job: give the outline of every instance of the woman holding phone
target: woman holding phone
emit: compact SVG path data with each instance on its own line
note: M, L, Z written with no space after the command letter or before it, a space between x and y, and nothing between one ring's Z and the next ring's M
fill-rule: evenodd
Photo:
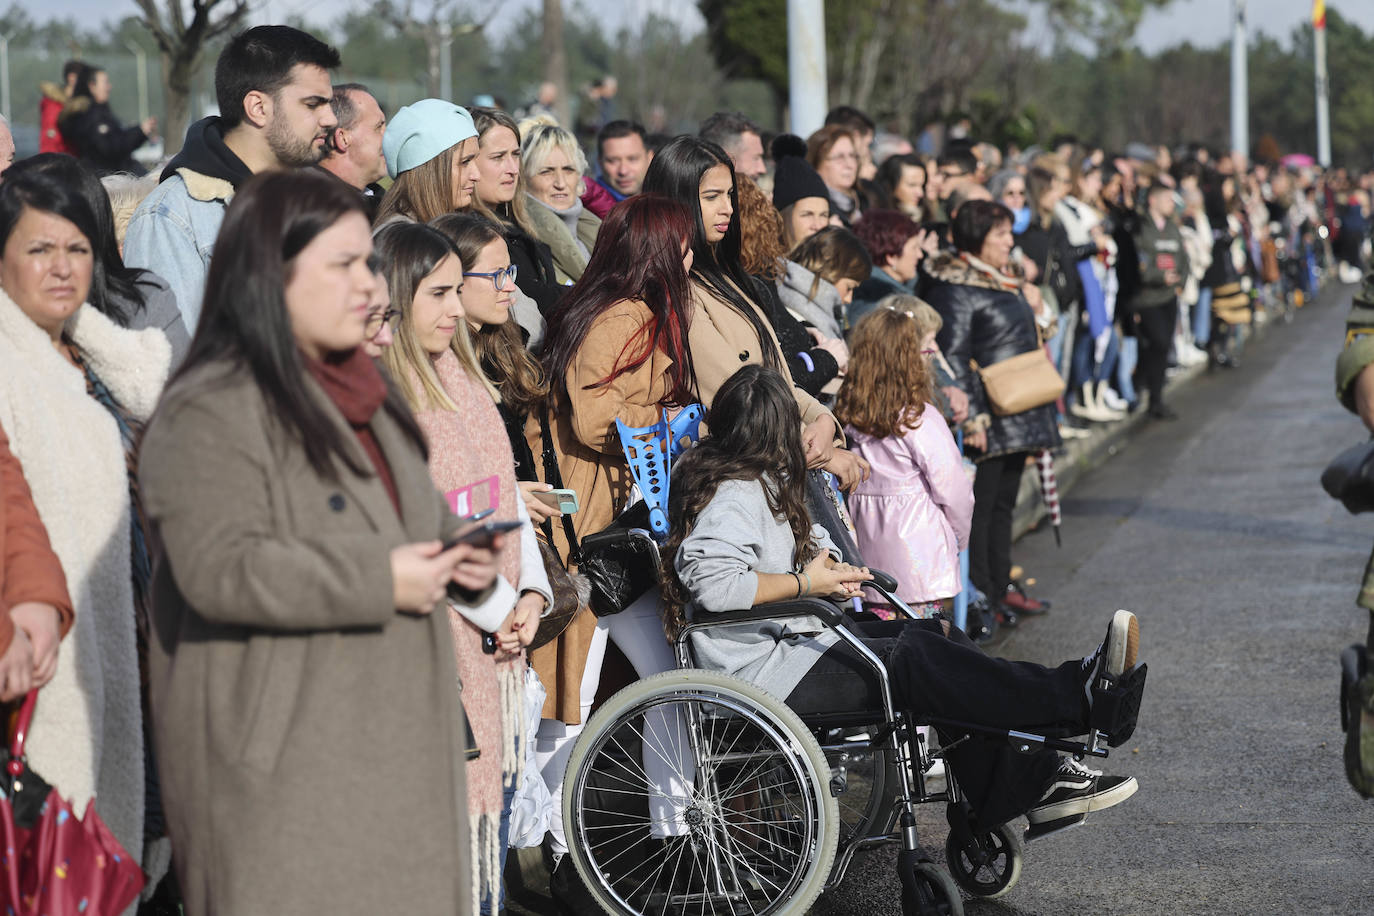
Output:
M391 302L401 313L392 344L381 357L416 417L430 450L429 468L435 483L454 503L477 509L492 508L487 523L519 523L522 534L508 538L498 557L502 578L519 592L507 622L496 635L497 653L484 652L484 632L460 614L450 614L464 705L482 754L468 765L469 825L478 839L473 881L481 888L480 907L484 915L498 909L511 801L520 777L524 723L523 678L525 661L522 649L532 641L540 616L552 599L527 512L516 487L513 458L495 402L494 391L477 364L464 323L469 319L461 297L466 283L488 282L483 278L464 280L464 263L447 237L428 225L401 222L383 229L376 237L378 253L388 276Z
M306 172L266 172L242 184L228 210L208 273L202 319L186 359L169 386L143 440L139 478L155 553L149 662L155 743L174 857L188 913L387 912L403 899L412 912L472 913L463 724L446 603L483 630L507 630L514 590L498 573L501 542L441 550L442 541L462 527L430 480L424 438L406 404L362 349L375 288L369 228L361 197L334 178Z

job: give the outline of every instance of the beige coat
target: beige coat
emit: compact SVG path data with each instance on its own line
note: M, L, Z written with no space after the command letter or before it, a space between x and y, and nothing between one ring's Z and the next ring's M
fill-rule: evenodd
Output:
M431 482L423 457L384 409L369 424L392 471L402 510L399 518L379 480L342 470L336 483L313 474L298 443L271 420L263 396L245 372L205 365L170 387L144 439L139 476L157 552L149 659L155 742L176 866L190 916L307 913L451 916L470 912L469 853L462 744L464 733L447 615L410 616L394 611L389 551L402 543L435 539L458 525ZM306 383L364 468L369 462L344 419L311 378Z
M581 538L605 528L628 502L631 480L614 421L618 418L630 426L650 426L661 414L660 402L667 396L671 358L658 350L640 368L624 374L608 387L587 392L584 387L610 375L628 342L641 333L652 312L641 302L625 301L612 306L594 322L568 371L566 382L572 404L560 406L551 428L564 486L576 490L581 507L573 517L575 534ZM709 408L720 385L743 365L763 362L762 346L770 346L779 354L778 363L790 382L790 375L770 326L760 312L760 318L769 329L766 343L762 344L752 325L734 309L693 284L694 309L688 336L701 404ZM532 662L549 693L542 715L572 724L580 723L580 687L596 616L583 612L560 637L531 653ZM793 386L804 423L832 415L813 397ZM543 452L537 420L532 419L526 430L535 457ZM568 555L561 525L554 524L555 544L565 561ZM543 462L536 458L538 474L544 475Z

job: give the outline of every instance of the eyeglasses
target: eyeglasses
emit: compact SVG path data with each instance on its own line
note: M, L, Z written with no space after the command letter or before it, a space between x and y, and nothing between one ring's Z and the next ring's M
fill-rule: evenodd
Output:
M517 265L511 265L505 268L492 272L464 272L463 277L484 277L490 279L498 290L506 288L507 284L514 287L517 276Z
M857 153L851 152L849 153L834 153L826 157L826 161L830 162L841 161L859 162L859 157Z
M389 308L383 311L372 310L368 313L365 325L365 336L367 340L374 340L381 332L384 326L394 331L396 322L402 313L397 309Z

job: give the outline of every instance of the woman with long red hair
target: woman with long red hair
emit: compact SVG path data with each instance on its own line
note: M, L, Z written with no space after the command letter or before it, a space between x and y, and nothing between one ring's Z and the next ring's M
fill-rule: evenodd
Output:
M686 339L693 306L688 276L692 263L693 217L683 205L652 193L629 199L616 206L604 221L585 272L548 317L543 359L551 388L542 423L534 418L528 428L535 456L551 447L564 487L575 490L580 506L571 523L578 541L606 527L630 500L632 481L615 422L641 428L698 400L696 379ZM613 640L642 677L676 667L663 630L661 597L655 589L622 612L602 619L583 612L559 638L532 651L531 660L549 693L536 742L536 758L555 801L550 844L556 858L566 851L559 796L569 753L596 696L607 640ZM570 862L558 861L551 880L555 901L568 902L576 893L576 878ZM661 769L666 794L673 795L665 762L646 755L645 765L652 780ZM561 526L551 526L555 549L566 562L570 549ZM673 813L664 810L656 820L672 831Z

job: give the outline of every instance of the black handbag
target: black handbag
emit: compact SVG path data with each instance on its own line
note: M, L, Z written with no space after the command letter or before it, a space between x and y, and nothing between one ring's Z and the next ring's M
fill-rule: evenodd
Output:
M656 544L647 536L638 536L634 531L649 532L649 511L646 503L642 499L627 508L607 527L578 541L571 518L565 515L561 519L570 552L568 561L590 584L589 606L598 617L614 615L624 610L658 583L658 554ZM563 486L546 414L541 412L542 455L546 482L560 490Z
M1374 511L1374 439L1348 448L1331 461L1321 474L1322 486L1331 497L1340 501L1351 514Z

